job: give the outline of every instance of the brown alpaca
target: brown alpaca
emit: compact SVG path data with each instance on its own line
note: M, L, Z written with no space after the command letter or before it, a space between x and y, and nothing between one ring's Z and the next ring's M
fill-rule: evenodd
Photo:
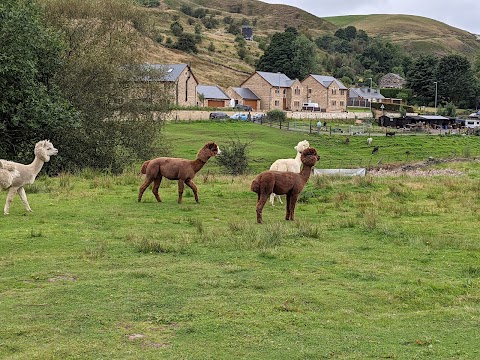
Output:
M198 171L200 171L210 157L218 155L222 152L214 142L209 142L200 149L195 160L191 160L179 158L161 157L143 162L141 173L146 175L145 181L141 186L139 191L138 200L140 202L144 192L152 182L154 183L152 191L158 202L162 202L158 192L162 177L172 180L178 180L178 203L181 203L185 184L193 190L196 202L199 203L197 188L193 181L193 179Z
M315 149L310 147L304 150L301 156L301 161L303 165L302 169L300 173L272 171L265 171L258 175L253 181L251 185L251 190L257 194L257 199L256 210L258 223L262 223L262 211L267 200L270 194L274 193L278 195L286 195L286 220L294 221L294 212L297 200L310 176L312 168L320 158Z

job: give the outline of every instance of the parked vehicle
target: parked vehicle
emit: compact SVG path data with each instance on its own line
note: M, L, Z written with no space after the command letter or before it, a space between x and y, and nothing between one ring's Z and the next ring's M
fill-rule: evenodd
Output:
M234 107L235 110L250 111L252 111L252 106L239 104L236 104Z
M223 119L228 118L228 115L226 113L222 112L211 112L209 116L210 119Z
M260 122L265 120L266 116L267 115L260 113L256 113L258 114L254 114L251 118L253 122Z
M243 113L235 113L234 115L230 116L230 119L237 120L246 121L247 119L247 114Z

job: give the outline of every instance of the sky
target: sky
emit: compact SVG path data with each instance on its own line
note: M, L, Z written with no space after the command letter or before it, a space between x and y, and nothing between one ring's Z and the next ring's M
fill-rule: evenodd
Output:
M426 17L437 20L460 29L465 30L474 34L480 34L480 1L476 0L457 0L455 1L437 0L335 0L261 0L266 3L291 5L304 10L319 17L350 15L391 14L397 14L414 15Z

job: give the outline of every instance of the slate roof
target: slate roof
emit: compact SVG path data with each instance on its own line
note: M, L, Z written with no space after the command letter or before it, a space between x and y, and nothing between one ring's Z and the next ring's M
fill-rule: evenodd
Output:
M320 83L326 88L327 88L330 86L332 82L335 82L339 87L339 88L343 90L347 90L347 87L346 87L338 80L332 76L315 75L311 74L311 75L314 79Z
M238 94L241 98L249 100L260 100L260 98L256 95L248 88L236 87L231 88Z
M147 69L150 69L154 71L158 71L161 77L161 81L171 82L175 82L188 66L187 64L146 64L143 66ZM150 77L148 77L144 80L155 80Z
M380 93L378 89L362 88L350 88L349 91L349 98L356 97L352 95L356 95L364 99L385 99L385 97Z
M290 87L295 80L291 80L289 77L282 73L275 73L269 72L257 71L257 73L267 81L271 86L276 87Z
M197 88L197 93L199 94L203 94L204 98L207 99L230 100L230 96L229 98L218 86L210 85L198 85Z

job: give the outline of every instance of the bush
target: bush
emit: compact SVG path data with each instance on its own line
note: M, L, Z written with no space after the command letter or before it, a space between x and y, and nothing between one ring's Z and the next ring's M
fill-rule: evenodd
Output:
M231 140L230 145L225 146L221 150L222 152L220 156L216 157L218 163L225 171L225 173L232 175L238 175L245 174L248 168L247 147L250 143L241 143L239 139L235 140Z
M267 113L267 121L272 122L282 122L286 121L286 113L280 110L272 110L268 112Z

